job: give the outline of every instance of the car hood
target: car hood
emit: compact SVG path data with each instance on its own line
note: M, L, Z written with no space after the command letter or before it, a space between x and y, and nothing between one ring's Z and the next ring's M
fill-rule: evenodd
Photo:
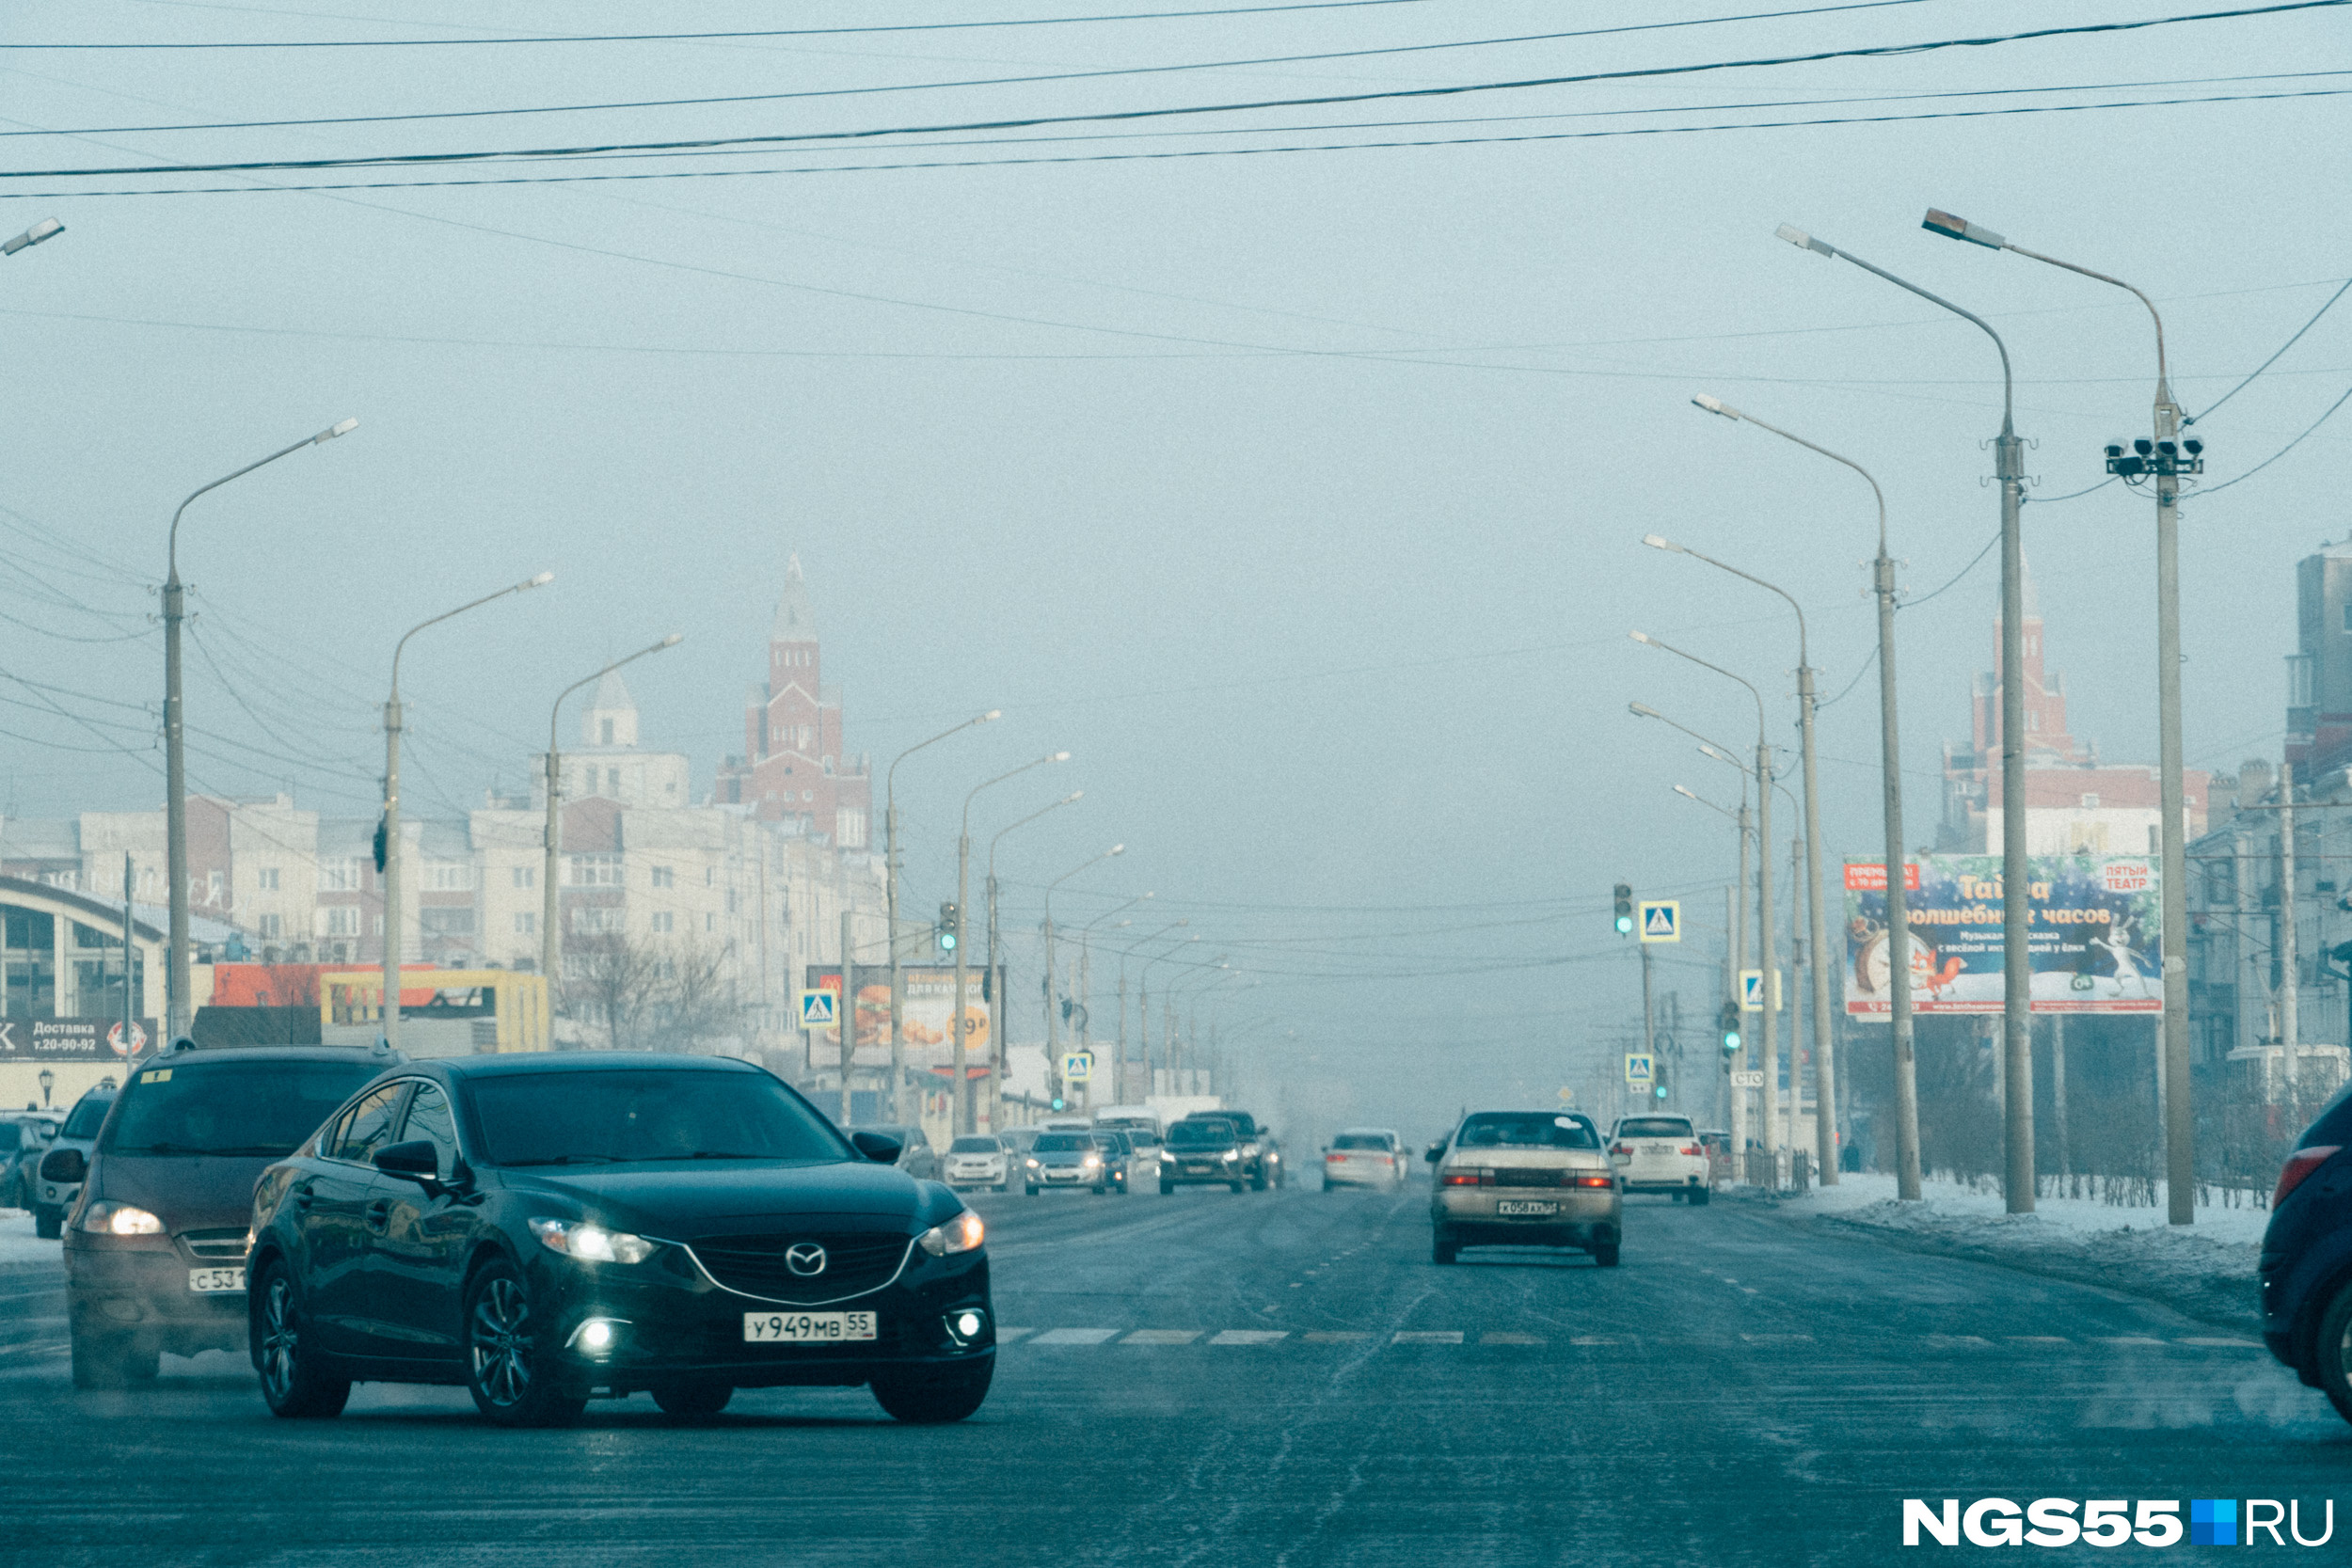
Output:
M716 1232L755 1233L771 1227L798 1227L818 1216L850 1219L859 1228L910 1226L926 1204L922 1184L895 1166L847 1161L826 1164L711 1162L690 1165L669 1163L547 1170L532 1168L501 1170L499 1178L508 1190L568 1200L605 1225L663 1238L686 1238Z
M96 1162L94 1199L128 1203L155 1213L167 1232L247 1227L252 1217L254 1190L261 1174L282 1156L160 1156L107 1154Z

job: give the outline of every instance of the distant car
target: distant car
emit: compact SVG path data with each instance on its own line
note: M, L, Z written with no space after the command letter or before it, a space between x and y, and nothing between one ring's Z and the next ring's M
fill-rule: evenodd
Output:
M2338 1094L2301 1135L2283 1165L2271 1199L2271 1212L2260 1248L2257 1271L2265 1343L2278 1359L2296 1371L2304 1384L2321 1388L2341 1417L2352 1422L2352 1089Z
M1124 1132L1096 1129L1091 1134L1102 1155L1110 1189L1123 1195L1132 1192L1138 1180L1156 1180L1156 1159L1138 1152L1130 1135ZM1144 1172L1140 1179L1136 1174L1139 1168Z
M868 1132L890 1139L898 1145L900 1152L896 1162L898 1168L919 1180L941 1180L941 1162L921 1127L892 1124L866 1124L846 1130L852 1132Z
M469 1055L409 1064L367 1085L253 1187L249 1353L274 1415L315 1418L340 1414L354 1381L463 1385L485 1418L507 1427L564 1425L595 1395L647 1392L674 1418L717 1414L739 1387L868 1386L885 1413L915 1424L962 1420L984 1402L993 1370L994 1336L983 1222L942 1186L894 1170L898 1146L872 1130L846 1135L803 1097L764 1069L729 1057L594 1051Z
M1610 1139L1610 1154L1628 1192L1669 1193L1675 1201L1704 1205L1709 1199L1710 1160L1689 1117L1680 1116L1645 1114L1622 1117L1616 1123Z
M1108 1191L1104 1153L1091 1132L1073 1130L1047 1130L1039 1134L1024 1163L1025 1193L1032 1197L1050 1188L1086 1188L1099 1196Z
M1222 1117L1198 1118L1186 1117L1171 1125L1158 1172L1159 1192L1169 1195L1179 1186L1215 1183L1228 1186L1234 1194L1243 1191L1247 1183L1240 1139L1232 1121Z
M39 1163L55 1135L57 1123L20 1113L0 1117L0 1207L31 1209Z
M246 1247L256 1178L307 1139L351 1093L401 1058L395 1053L337 1047L169 1050L134 1069L87 1161L87 1185L63 1238L72 1378L76 1387L116 1386L154 1377L160 1354L241 1348L246 1341ZM360 1216L356 1205L345 1218L356 1233Z
M37 1166L31 1204L39 1238L60 1239L64 1216L79 1195L90 1152L119 1091L112 1086L89 1089L77 1101Z
M1287 1176L1279 1139L1248 1112L1233 1110L1192 1113L1183 1119L1186 1122L1222 1120L1233 1130L1241 1173L1247 1184L1257 1191L1285 1185Z
M1426 1158L1438 1168L1432 1199L1433 1259L1438 1265L1454 1264L1461 1248L1496 1245L1572 1248L1586 1251L1600 1267L1617 1267L1623 1233L1620 1183L1593 1122L1576 1112L1489 1111L1467 1115L1450 1137L1429 1146Z
M984 1134L957 1137L950 1145L945 1160L945 1182L955 1190L965 1191L985 1187L1000 1193L1009 1190L1011 1155L1005 1143L996 1136Z
M1018 1159L1026 1155L1042 1130L1033 1124L1007 1128L997 1135L1005 1144L1010 1153Z
M1339 1132L1324 1152L1323 1191L1343 1186L1381 1188L1393 1191L1404 1187L1410 1163L1400 1135L1391 1129L1356 1128Z

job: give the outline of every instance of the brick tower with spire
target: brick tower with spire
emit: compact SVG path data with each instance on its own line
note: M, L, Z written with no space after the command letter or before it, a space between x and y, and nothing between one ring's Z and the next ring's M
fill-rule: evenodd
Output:
M748 686L744 708L746 751L726 760L718 770L714 793L717 802L749 805L761 819L780 822L849 849L866 848L869 838L871 789L869 759L847 752L838 689L823 683L820 646L801 562L792 555L769 637L766 680Z

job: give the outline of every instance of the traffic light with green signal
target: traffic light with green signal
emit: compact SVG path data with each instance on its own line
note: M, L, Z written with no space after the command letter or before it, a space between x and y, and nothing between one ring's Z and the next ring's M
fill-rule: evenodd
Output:
M1662 1101L1668 1097L1668 1062L1664 1057L1659 1057L1653 1063L1653 1074L1652 1094L1656 1100Z
M957 946L959 938L959 906L952 902L946 902L940 905L939 922L935 928L937 946L942 953L952 953Z
M1740 1010L1737 1003L1727 1000L1723 1005L1719 1017L1723 1049L1726 1056L1736 1054L1742 1047Z
M1629 935L1634 931L1635 920L1632 900L1632 890L1629 884L1619 882L1614 885L1614 927L1620 936Z

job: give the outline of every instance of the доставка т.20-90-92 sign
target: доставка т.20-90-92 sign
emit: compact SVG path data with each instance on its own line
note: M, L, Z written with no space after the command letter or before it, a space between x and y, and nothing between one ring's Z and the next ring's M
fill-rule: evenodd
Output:
M2053 1013L2159 1013L2163 1007L2158 953L2160 908L2157 869L2147 857L2040 856L2029 859L2028 928L2032 1011ZM1999 856L1922 856L1905 865L1914 1009L1918 1013L1998 1013L2004 1006L2002 862ZM1885 1018L1892 1008L1888 990L1893 945L1887 927L1884 866L1872 861L1846 863L1847 1013L1859 1019Z

